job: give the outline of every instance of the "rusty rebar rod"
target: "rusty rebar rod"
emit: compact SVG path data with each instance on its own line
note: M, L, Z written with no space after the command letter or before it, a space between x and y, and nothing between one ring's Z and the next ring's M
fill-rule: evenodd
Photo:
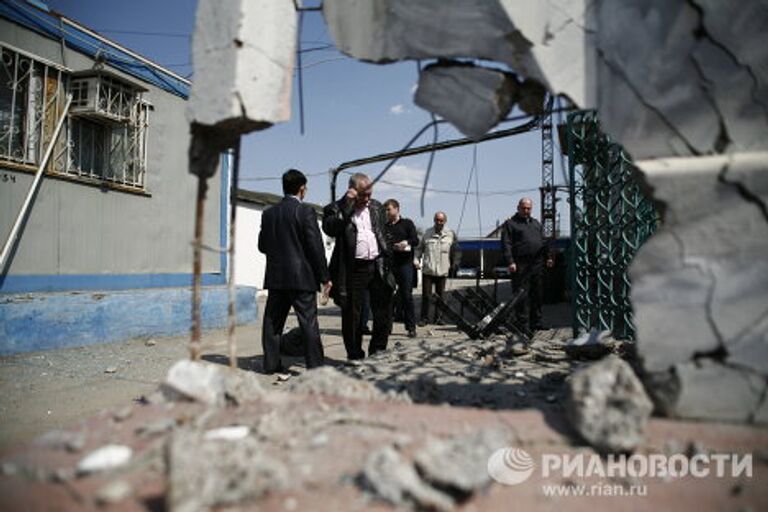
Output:
M236 238L235 234L236 228L237 192L239 176L240 158L240 140L239 137L234 149L232 177L230 193L230 210L229 249L228 253L229 257L228 296L228 323L227 340L230 368L237 369L237 348L235 332L236 324L236 294L235 271L235 246Z
M207 178L203 176L198 176L194 233L193 260L192 316L192 324L190 346L190 358L194 361L200 360L201 354L201 298L202 266L202 245L203 229L204 207L207 190Z

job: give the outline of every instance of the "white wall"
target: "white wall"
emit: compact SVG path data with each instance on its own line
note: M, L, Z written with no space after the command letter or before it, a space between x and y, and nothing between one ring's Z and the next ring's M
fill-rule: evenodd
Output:
M259 287L259 296L267 293L263 290L266 256L258 251L258 238L260 230L262 213L265 207L243 202L239 202L237 206L237 214L235 235L236 239L235 274L235 281L237 285ZM329 262L333 246L333 239L329 238L322 233L326 249L326 258ZM320 224L320 217L317 222Z

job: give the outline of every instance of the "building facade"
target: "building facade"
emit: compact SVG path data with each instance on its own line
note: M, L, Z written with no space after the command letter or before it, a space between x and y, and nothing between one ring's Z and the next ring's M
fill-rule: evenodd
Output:
M184 115L190 82L69 19L26 2L9 0L0 3L0 242L5 245L17 221L21 227L0 273L0 350L1 354L111 341L135 337L183 334L189 330L193 227L197 179L188 173L189 128ZM213 248L227 246L230 155L222 155L220 170L209 182L204 224L205 244ZM207 251L203 260L203 321L206 328L223 326L226 319L226 253ZM255 288L238 289L239 322L256 321ZM37 170L43 165L46 153L50 153L38 188L25 215L19 216Z

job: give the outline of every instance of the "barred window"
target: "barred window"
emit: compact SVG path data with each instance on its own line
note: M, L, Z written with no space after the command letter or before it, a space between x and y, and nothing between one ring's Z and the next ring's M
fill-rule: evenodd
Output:
M2 47L0 59L0 159L23 165L38 165L55 129L58 120L65 104L65 90L68 77L63 70L6 47Z
M66 154L58 155L56 172L114 183L128 187L141 189L145 189L146 157L146 129L148 125L149 106L145 103L140 103L133 107L134 111L126 122L116 123L101 120L95 116L84 116L72 114L69 121L68 130L69 143Z
M141 96L145 89L105 70L91 70L81 73L69 73L61 68L14 49L3 46L0 73L0 160L27 166L38 166L50 140L66 100L66 91L72 95L69 117L55 145L51 160L45 170L49 173L70 176L90 182L105 182L140 190L145 190L147 132L150 106Z

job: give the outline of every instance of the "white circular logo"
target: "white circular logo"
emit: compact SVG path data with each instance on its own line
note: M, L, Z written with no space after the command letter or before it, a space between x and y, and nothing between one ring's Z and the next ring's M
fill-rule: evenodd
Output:
M493 453L489 458L487 464L487 470L489 475L498 482L507 485L515 485L524 482L530 477L534 470L535 466L533 459L526 451L516 448L501 448Z

